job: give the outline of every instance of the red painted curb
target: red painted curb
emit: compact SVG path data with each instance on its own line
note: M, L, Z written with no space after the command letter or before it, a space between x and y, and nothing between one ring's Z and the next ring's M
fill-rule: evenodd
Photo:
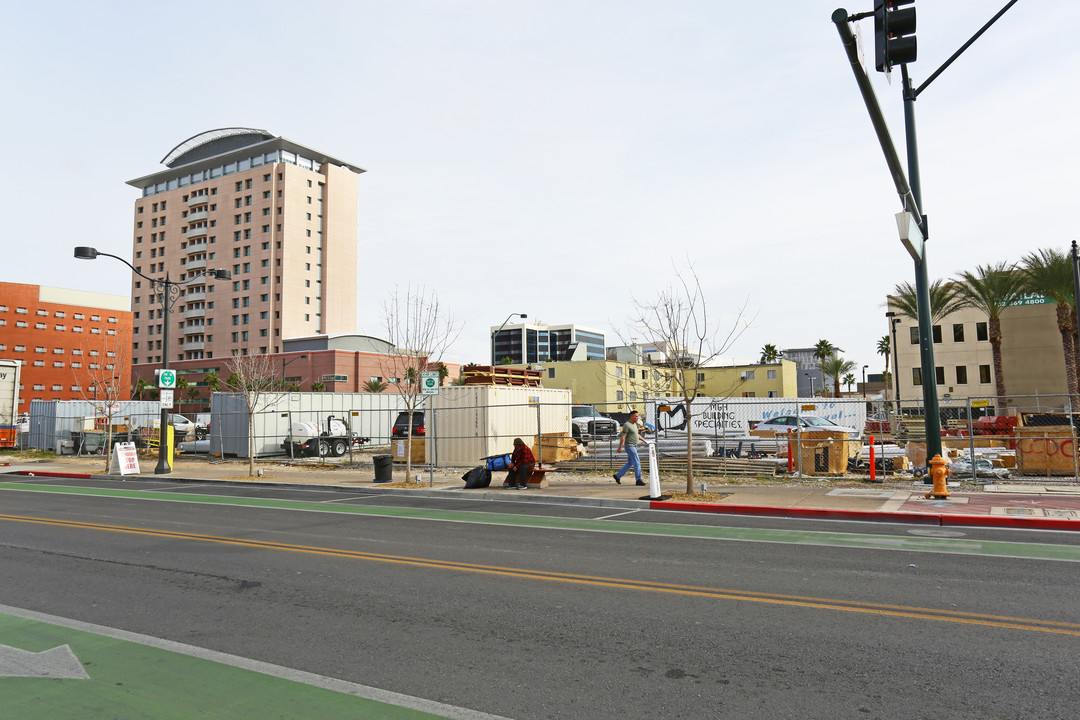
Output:
M850 511L831 509L793 508L687 502L683 501L650 501L650 508L676 511L778 517L791 517L864 521L886 521L943 526L1000 527L1080 531L1080 521L1054 518L1043 518L1004 516L984 516L881 511Z
M1057 518L1034 517L998 516L941 515L941 525L946 526L975 526L1057 530L1080 531L1080 521Z
M71 473L44 471L18 471L15 474L27 476L28 475L39 477L54 477L67 478L88 479L92 477L92 475L87 473Z

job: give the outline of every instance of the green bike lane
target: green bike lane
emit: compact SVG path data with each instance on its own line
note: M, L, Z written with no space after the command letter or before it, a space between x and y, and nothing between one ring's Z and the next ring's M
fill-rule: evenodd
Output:
M426 718L458 718L462 720L496 720L496 716L425 700L138 634L0 605L0 717L24 720L141 720L187 720L209 718L355 719L418 720Z

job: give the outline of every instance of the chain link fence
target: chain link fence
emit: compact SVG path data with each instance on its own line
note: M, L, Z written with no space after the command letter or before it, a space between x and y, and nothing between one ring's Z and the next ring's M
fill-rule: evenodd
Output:
M620 468L627 458L618 448L620 428L634 408L640 412L642 438L655 444L662 473L684 473L689 460L696 475L864 475L873 467L876 480L896 475L919 478L925 470L925 412L921 401L863 403L861 399L799 398L698 398L688 414L680 398L650 398L633 403L586 404L549 401L538 395L528 401L444 406L424 398L410 427L403 398L392 394L269 393L250 417L242 393L214 393L209 416L175 417L176 445L183 457L205 458L208 462L253 457L263 460L370 466L376 456L391 456L397 465L410 456L417 473L457 473L484 463L486 458L512 453L514 438L523 438L542 465L570 471L609 474ZM1038 395L945 399L938 405L943 454L951 461L952 478L978 482L1077 484L1080 480L1076 398ZM80 401L32 402L28 433L20 433L19 446L77 455L100 454L111 428L113 442L132 442L147 456L157 456L160 408L156 402L121 402L103 416L100 405Z

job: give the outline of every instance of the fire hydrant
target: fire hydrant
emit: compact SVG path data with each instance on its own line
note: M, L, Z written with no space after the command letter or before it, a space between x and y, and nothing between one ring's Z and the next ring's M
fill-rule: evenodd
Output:
M946 461L939 455L935 455L929 462L930 470L929 472L933 480L933 488L930 493L925 495L925 499L937 498L941 499L948 498L950 494L947 489L946 484L946 477L951 472L947 465Z

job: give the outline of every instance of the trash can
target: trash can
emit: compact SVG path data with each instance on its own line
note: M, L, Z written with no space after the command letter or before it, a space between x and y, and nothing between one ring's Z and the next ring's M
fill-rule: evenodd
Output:
M375 475L374 483L387 483L392 482L393 462L392 456L386 455L373 456Z

